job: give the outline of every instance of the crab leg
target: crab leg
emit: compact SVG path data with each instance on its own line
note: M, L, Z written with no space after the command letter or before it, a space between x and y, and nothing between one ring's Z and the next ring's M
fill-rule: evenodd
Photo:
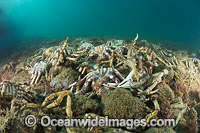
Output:
M92 77L92 75L90 75L87 77L87 74L84 79L86 78L86 81L83 86L82 89L75 93L75 94L85 94L88 91L88 87L90 82L90 80L89 80ZM85 81L83 80L83 81ZM89 73L90 74L90 73ZM87 77L87 78L86 77Z
M157 100L154 100L153 103L155 107L155 110L151 113L146 116L146 124L148 124L153 117L154 119L155 115L156 117L157 115L160 110L159 104L158 104Z
M72 54L80 54L84 52L85 51L77 51Z
M32 76L31 74L31 79L33 79L35 75L35 71L33 74L31 71ZM27 68L27 70L28 70L28 69Z
M110 67L112 68L114 56L114 51L112 51L110 63Z
M54 101L54 102L48 105L47 108L51 108L59 105L62 101L65 96L66 95L62 95L58 96L59 97L55 100Z
M66 111L67 115L70 119L71 117L72 119L73 113L71 109L71 98L69 94L67 98Z
M115 75L116 73L116 77L117 75L120 80L124 80L124 78L122 74L116 69L113 69L114 73Z
M119 87L126 88L137 88L142 86L146 81L144 80L145 81L135 82L127 82L124 84Z
M136 36L132 44L134 46L135 45L138 38L138 34L136 34Z
M125 58L120 54L114 50L113 52L116 54L117 54L118 57L117 58L123 62L123 63L127 65L128 64Z
M181 110L181 111L178 115L176 121L176 125L177 125L179 121L183 116L183 114L187 111L188 107L188 105L186 104L173 104L171 105L170 106L170 107L175 108L183 108L183 110Z
M106 87L117 88L116 85L117 87L117 83L105 83L107 84L102 84Z
M133 49L131 48L128 53L128 59L130 62L135 75L135 76L138 82L139 78L138 73L135 65L133 61Z
M119 84L120 82L120 81L116 76L113 80L114 82Z
M40 105L33 103L26 103L25 107L26 105L26 107L35 108L40 108Z
M35 84L37 84L39 80L39 79L41 76L41 71L38 71L38 74L36 79L34 83Z
M35 70L34 74L33 79L32 79L30 84L32 84L30 85L34 84L37 77L37 72Z
M85 72L87 68L88 67L84 67L82 72L81 74L82 76Z
M111 57L109 53L108 52L107 53L105 49L104 52L105 50L104 54L109 58L107 59L111 59Z
M168 74L168 70L166 69L162 72L154 79L153 84L144 91L143 92L139 92L139 95L143 95L144 94L148 95L152 93L151 92L156 86L158 84L162 81L162 78L163 76Z
M57 63L54 65L57 66L61 63L63 63L64 55L65 48L69 38L68 36L64 43L62 48L61 48L60 52L58 52L59 55L57 57Z
M46 106L49 102L50 101L57 96L59 96L53 103L47 106L47 108L51 108L56 106L59 105L60 101L61 103L63 99L66 95L70 95L73 93L70 91L64 90L66 91L62 91L60 92L54 93L45 98L45 100L43 102L41 107L42 107Z
M6 84L3 84L2 87L1 95L3 96L5 92L7 87L6 88Z
M154 54L156 53L152 51L152 52L157 60L161 63L170 68L170 67L164 60L163 62L163 58L162 60L158 55Z
M63 52L69 39L69 37L67 37L65 41L61 50Z

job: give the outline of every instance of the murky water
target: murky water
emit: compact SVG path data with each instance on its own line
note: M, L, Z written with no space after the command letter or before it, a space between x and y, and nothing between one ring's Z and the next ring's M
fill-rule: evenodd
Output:
M95 1L93 0L58 0L0 0L0 47L7 47L19 45L18 42L27 38L33 37L35 38L39 37L50 38L65 38L66 36L75 37L104 37L125 38L123 37L133 38L139 32L140 39L143 38L161 40L165 40L180 43L188 48L200 48L199 44L200 38L200 1L196 0L189 1L185 0L169 0L164 2L159 0L150 1L148 0L141 1L137 0L128 0L124 1L108 0Z

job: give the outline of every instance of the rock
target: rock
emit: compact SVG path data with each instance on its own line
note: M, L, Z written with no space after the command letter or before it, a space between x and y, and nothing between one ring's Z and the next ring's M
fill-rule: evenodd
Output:
M61 73L60 73L53 78L50 83L50 86L55 88L55 89L59 90L63 88L67 87L71 84L75 82L78 78L78 72L77 72L71 68L63 68Z
M65 129L67 130L62 133L83 133L92 132L88 130L90 128L87 129L83 127L68 127ZM92 131L93 131L93 130L92 129ZM95 131L94 130L94 132L95 132ZM100 132L100 131L99 130L99 132Z
M158 128L156 127L152 127L150 128L144 132L147 133L176 133L174 130L168 127L164 127Z
M162 102L163 101L168 101L169 103L173 101L174 101L175 98L174 93L172 90L166 83L163 82L161 83L156 86L154 90L158 89L157 95L158 93L158 97L157 100Z
M65 68L62 66L56 66L58 67L52 66L49 71L49 75L51 75L55 76L62 72L62 70Z
M104 131L106 133L131 133L131 132L124 130L120 128L109 128Z
M98 105L97 101L94 100L89 98L84 95L74 95L72 98L72 110L74 115L86 114L85 113L85 112L90 110L90 114L93 110L94 111L98 108L99 104Z
M155 87L155 90L158 89L157 96L158 94L157 99L157 100L159 104L160 109L160 113L159 113L161 118L165 119L170 118L172 118L173 114L174 116L173 110L170 106L171 102L175 100L174 92L171 89L166 83L163 82L159 84Z
M145 110L146 105L142 102L141 102L139 98L135 97L133 97L130 91L121 88L117 88L117 89L110 91L102 96L101 100L102 100L103 111L104 115L108 116L110 118L115 118L119 119L126 118L124 119L133 118L144 118L146 115L146 108Z

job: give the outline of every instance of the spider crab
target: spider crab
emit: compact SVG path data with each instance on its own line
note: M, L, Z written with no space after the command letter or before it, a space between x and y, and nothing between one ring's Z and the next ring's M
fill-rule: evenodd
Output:
M104 86L108 86L108 90L110 84L119 84L124 78L118 71L117 69L111 68L100 68L102 69L98 69L89 73L82 79L81 80L70 85L68 88L71 88L71 90L65 90L55 93L53 93L47 97L45 99L43 102L41 107L53 108L54 107L58 106L63 101L64 97L68 96L73 94L74 87L75 88L77 88L76 92L74 94L84 94L88 92L91 87L93 91L95 91L98 96L101 96L106 90ZM69 100L70 101L66 100L68 101L66 111L69 112L70 112L70 109L71 101ZM56 97L58 98L52 103L48 104L48 103L52 100ZM72 115L67 115L70 117L72 117ZM112 83L107 83L107 82L111 82ZM69 114L71 114L70 113L66 113ZM67 98L69 99L71 98Z
M28 88L24 88L28 86L28 84L27 83L19 82L13 82L9 81L5 80L7 81L2 81L0 84L0 98L6 99L7 98L11 98L19 105L21 105L21 109L25 107L38 108L40 107L40 105L33 103L29 103L27 102L32 102L33 98L34 100L33 91L29 91Z
M33 67L29 69L29 73L33 76L31 76L31 80L30 84L37 84L40 78L43 74L47 73L47 69L48 65L46 62L41 61L40 63L36 63Z
M101 68L89 73L75 85L78 89L78 91L74 94L85 94L89 89L90 84L93 91L95 91L98 96L100 96L106 91L104 87L103 86L107 84L108 84L108 86L113 83L114 84L119 84L124 78L122 74L120 74L120 73L117 69L113 68ZM80 91L79 89L80 87ZM108 83L109 82L111 83Z
M70 54L68 53L70 52L66 50L68 39L69 41L69 37L67 37L67 38L64 42L63 46L61 48L60 46L56 47L51 47L45 50L44 51L42 55L43 59L44 57L45 59L48 63L54 65L52 66L57 66L62 63L64 63L66 55Z
M107 59L110 60L111 59L111 55L110 52L111 54L113 50L109 47L104 44L103 45L97 46L91 49L90 49L87 59L88 61L90 58L95 59L95 60L98 64L99 62L106 59L107 61Z
M84 42L83 45L82 43L78 49L80 51L86 51L90 49L93 49L95 47L90 43Z

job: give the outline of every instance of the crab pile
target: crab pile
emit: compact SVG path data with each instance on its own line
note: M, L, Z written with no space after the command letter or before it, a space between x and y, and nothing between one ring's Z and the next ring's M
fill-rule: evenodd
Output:
M146 41L137 42L138 38L138 33L133 41L128 43L123 40L109 40L105 41L96 39L91 40L87 39L79 40L71 40L68 38L59 44L61 45L42 49L34 55L23 61L12 62L5 66L0 73L0 96L1 100L16 107L9 110L15 115L36 114L38 119L45 114L51 116L55 115L60 118L82 118L82 115L88 116L90 114L101 117L110 114L115 118L122 115L116 114L124 110L120 108L111 110L122 100L116 98L116 103L113 101L112 105L107 104L105 99L102 103L102 97L110 98L105 95L111 95L110 99L116 97L112 95L118 95L118 92L122 92L129 97L127 103L133 103L137 99L137 103L141 103L143 112L138 111L131 109L132 112L142 113L143 115L137 114L145 119L149 123L151 119L166 118L170 117L176 119L177 126L185 126L189 129L188 123L191 121L190 117L185 117L196 112L195 108L200 100L200 59L187 57L183 55L179 58L172 50L162 51L162 48L156 45L151 45ZM142 128L126 129L132 132L136 130L141 132L150 128L147 127ZM93 131L107 131L108 127L102 128L94 128ZM1 102L0 106L2 110L6 110L6 105ZM126 103L119 104L128 110L130 109ZM16 119L21 122L18 117L12 118L9 116L8 120L12 121ZM27 77L23 82L19 82L20 77ZM132 115L130 111L128 116L133 119L136 114ZM73 128L62 129L70 132L74 130ZM6 79L6 74L8 78L10 73L15 76ZM83 103L83 101L92 101L91 104ZM51 129L41 129L44 131L48 130L57 131L53 128ZM79 109L78 102L84 105ZM38 131L39 129L35 126L32 130ZM105 105L106 109L102 108L100 104ZM5 123L4 129L8 130ZM195 95L196 99L190 96ZM173 128L177 131L180 128ZM193 130L197 131L199 129L195 128ZM194 123L198 122L196 118ZM38 121L37 125L41 125ZM79 113L74 111L79 110ZM81 110L84 110L81 115ZM77 43L77 45L71 45ZM133 105L135 107L141 107Z

